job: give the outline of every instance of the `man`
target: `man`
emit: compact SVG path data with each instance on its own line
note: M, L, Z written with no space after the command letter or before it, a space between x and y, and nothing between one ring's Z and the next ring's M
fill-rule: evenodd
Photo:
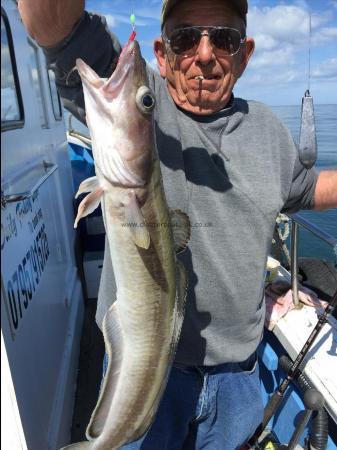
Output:
M256 353L263 332L264 312L264 282L265 264L278 211L293 211L303 208L325 208L337 206L337 171L323 172L318 177L314 170L307 170L300 164L296 148L289 133L264 105L235 98L233 94L234 85L243 72L254 50L254 40L246 36L247 0L169 0L163 2L162 35L153 42L161 77L148 67L150 84L156 95L157 104L155 113L157 146L161 161L165 189L169 205L183 210L189 215L193 229L188 249L180 257L189 273L189 286L186 315L174 365L155 421L145 437L124 447L125 449L166 450L194 449L223 450L239 449L248 439L262 420L262 407ZM21 0L18 7L29 32L45 50L49 65L55 69L60 93L66 106L84 122L85 116L82 90L79 77L71 71L78 57L82 58L101 76L109 76L117 62L120 46L101 16L83 13L83 2L63 0ZM96 321L101 327L103 317L113 298L111 279L111 259L106 250L98 303Z

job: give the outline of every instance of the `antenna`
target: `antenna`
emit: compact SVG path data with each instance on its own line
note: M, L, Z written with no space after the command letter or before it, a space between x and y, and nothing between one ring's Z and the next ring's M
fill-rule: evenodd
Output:
M309 11L309 23L308 50L308 90L310 93L311 74L311 42L312 30L311 11Z

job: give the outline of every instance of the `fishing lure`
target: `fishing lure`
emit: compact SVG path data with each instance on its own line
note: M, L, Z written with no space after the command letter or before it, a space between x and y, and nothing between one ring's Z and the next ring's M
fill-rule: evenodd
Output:
M132 31L126 44L125 44L119 57L119 62L121 58L126 49L129 45L135 38L136 37L135 24L136 18L134 14L131 14L130 17L130 22L132 27Z

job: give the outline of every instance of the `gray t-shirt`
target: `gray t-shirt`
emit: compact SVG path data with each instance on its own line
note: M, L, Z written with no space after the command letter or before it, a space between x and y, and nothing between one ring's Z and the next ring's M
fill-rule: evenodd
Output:
M192 226L191 238L187 250L178 256L188 270L189 284L185 319L176 356L176 362L191 365L214 365L226 362L244 362L256 349L263 333L264 313L264 280L266 263L278 211L293 211L312 207L317 175L314 169L306 170L299 161L297 149L289 132L267 107L255 101L247 101L233 97L227 108L209 116L196 116L177 108L168 92L165 81L152 69L148 68L150 86L154 90L156 98L155 122L157 144L166 196L170 207L181 209L189 215ZM115 63L119 49L115 50L117 42L107 30L104 20L99 16L86 14L66 43L48 51L46 56L57 68L56 73L67 74L77 57L83 58L101 75L107 76ZM116 298L110 256L107 244L99 293L96 319L99 326L107 309ZM62 97L67 99L67 105L79 118L84 119L84 113L81 87L75 75L71 86L66 86L63 78L59 76L58 81ZM107 55L98 49L110 47L112 51ZM97 50L95 55L89 52L94 46ZM89 51L84 43L90 39Z

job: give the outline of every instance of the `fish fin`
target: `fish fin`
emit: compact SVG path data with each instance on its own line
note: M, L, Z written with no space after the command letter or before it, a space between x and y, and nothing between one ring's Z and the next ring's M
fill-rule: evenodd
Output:
M86 437L90 440L98 437L102 432L112 401L118 380L123 356L123 333L120 322L118 311L118 300L110 306L103 319L103 332L106 350L109 359L108 366L104 379L97 404L93 412L89 423L86 430Z
M77 443L71 444L65 447L63 447L59 450L90 450L92 447L92 443L87 441L83 441Z
M186 270L184 266L181 262L177 260L176 263L176 277L177 281L176 288L175 318L172 340L171 347L171 360L173 361L180 336L183 322L185 314L185 310L187 293L188 283L188 279Z
M80 183L78 190L75 196L75 199L77 199L81 194L86 192L90 192L94 191L100 187L100 184L98 179L97 176L93 176L95 177L91 177L84 180Z
M74 225L74 228L77 228L78 223L80 219L90 214L91 213L99 206L103 192L103 188L97 188L97 189L88 194L81 202L79 205L77 214Z
M125 220L128 225L131 232L133 240L137 246L146 249L148 249L150 245L150 235L148 230L140 207L135 193L132 190L129 194L129 200L127 204L125 204Z
M175 247L175 252L178 253L182 252L187 246L188 242L190 238L191 228L190 221L188 215L180 210L174 210L170 209L169 214L170 212L170 218L173 235Z
M175 355L181 332L183 321L185 314L185 309L187 292L188 280L185 268L181 262L177 260L176 265L176 278L177 282L176 286L176 298L174 314L175 319L173 324L170 354L167 373L156 398L146 417L144 419L141 425L132 436L132 441L136 440L143 436L153 423L158 407L160 401L166 388L171 368Z

